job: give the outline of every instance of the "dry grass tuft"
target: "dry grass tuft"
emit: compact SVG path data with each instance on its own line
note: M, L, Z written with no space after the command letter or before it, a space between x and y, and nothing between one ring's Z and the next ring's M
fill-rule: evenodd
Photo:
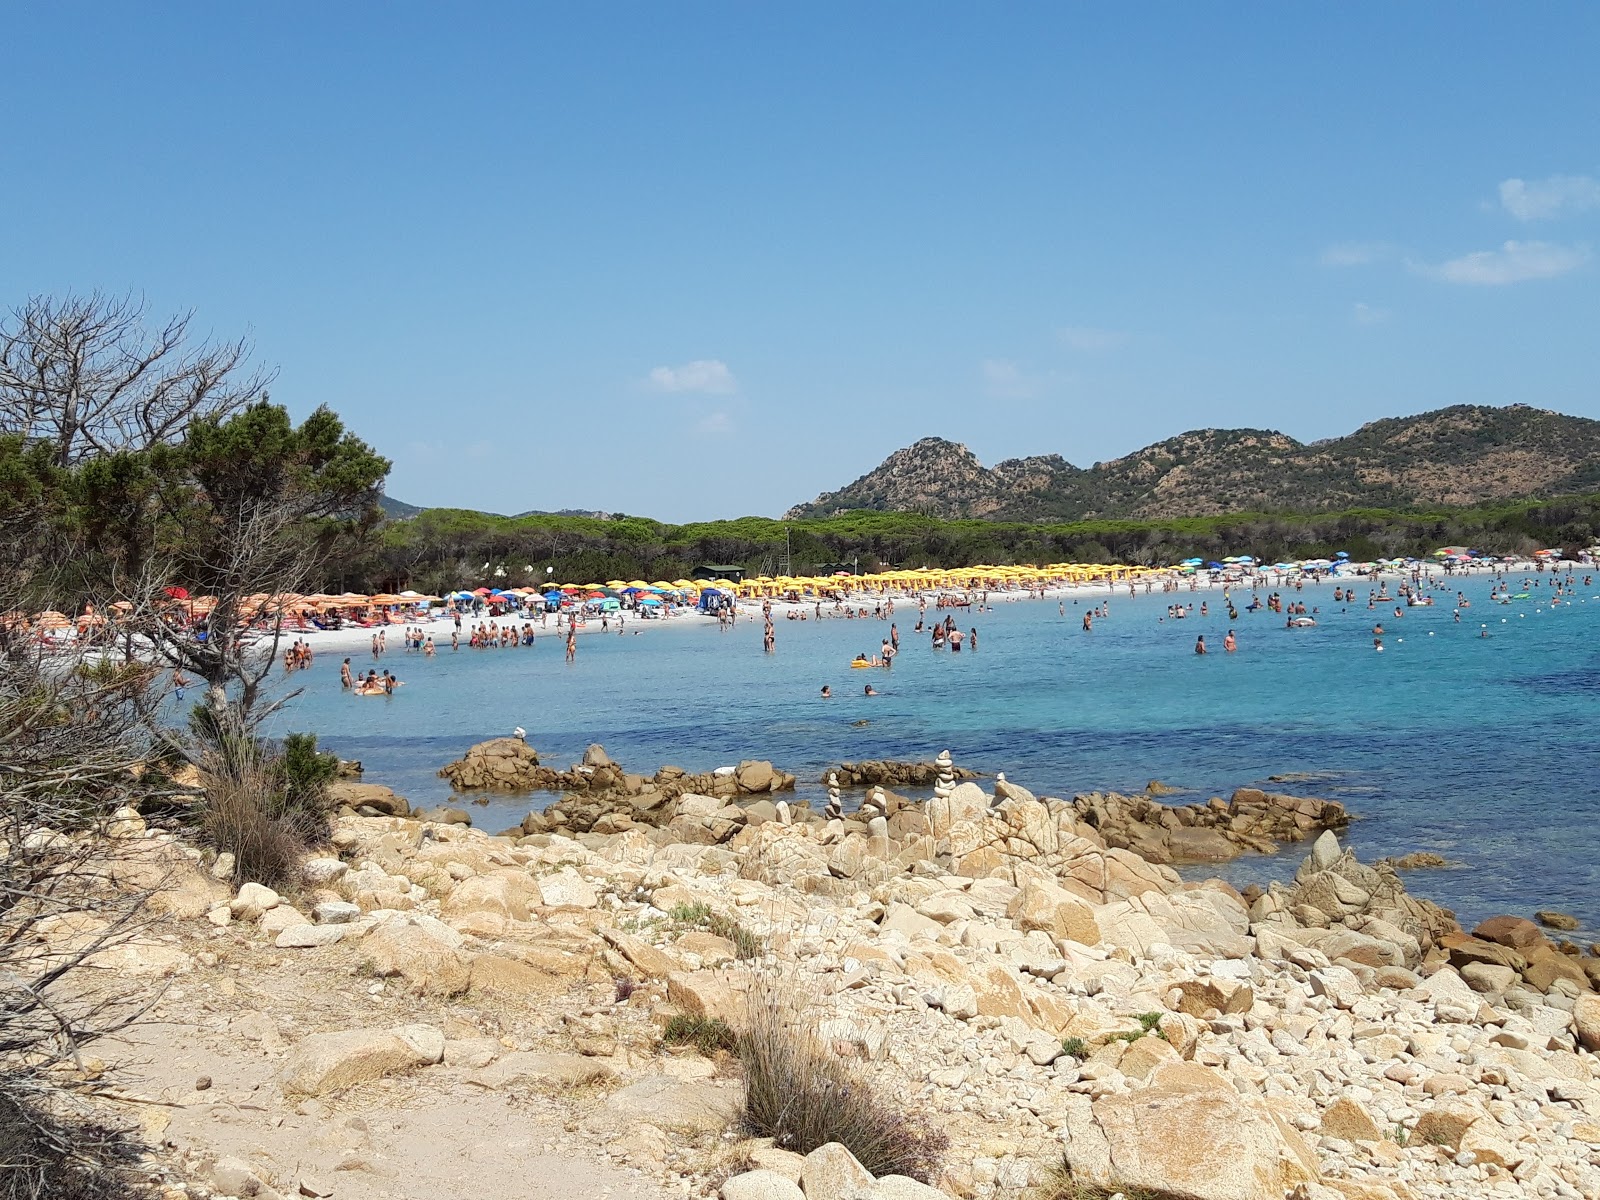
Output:
M235 855L234 881L238 883L249 881L278 889L292 889L298 884L299 864L308 850L327 836L327 820L319 814L284 805L282 793L264 770L249 768L212 776L207 782L205 804L201 819L206 838L220 851Z
M1063 1158L1048 1170L1043 1181L1028 1190L1025 1200L1183 1200L1174 1193L1137 1187L1099 1185L1075 1179L1068 1162Z
M745 1122L752 1135L772 1137L776 1146L804 1154L832 1141L845 1145L874 1177L897 1173L928 1183L937 1175L949 1139L878 1092L854 1066L835 1056L817 1033L816 1002L805 984L792 977L761 975L752 983L747 1026L738 1046L746 1084Z

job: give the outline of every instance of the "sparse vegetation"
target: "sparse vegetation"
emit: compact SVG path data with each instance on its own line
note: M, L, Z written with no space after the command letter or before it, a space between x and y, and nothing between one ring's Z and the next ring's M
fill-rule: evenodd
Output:
M1064 1158L1047 1169L1043 1181L1027 1191L1026 1200L1115 1200L1118 1196L1124 1200L1181 1200L1170 1192L1123 1185L1105 1186L1075 1179L1068 1160Z
M771 1137L777 1146L804 1154L832 1141L846 1146L872 1175L900 1174L929 1183L938 1173L949 1138L902 1109L894 1099L879 1093L855 1066L837 1057L819 1036L813 1002L804 985L789 977L761 976L753 984L749 1001L748 1025L738 1045L746 1083L745 1122L751 1135Z
M716 912L704 901L691 904L680 904L671 911L670 918L680 931L695 929L704 931L725 939L733 945L736 959L749 961L759 958L765 952L765 944L759 936L736 920Z
M1089 1047L1082 1037L1068 1037L1063 1039L1062 1044L1063 1053L1069 1056L1080 1060L1088 1057Z
M206 839L219 851L234 854L234 882L254 881L280 890L292 890L298 885L298 866L306 851L329 837L325 790L338 763L334 755L317 753L315 735L301 734L288 736L281 748L253 740L213 739L205 753L205 796L198 818ZM205 718L196 721L204 736Z
M690 1014L676 1014L669 1020L663 1031L662 1040L667 1045L692 1045L705 1057L710 1058L720 1051L732 1051L737 1048L738 1040L734 1030L723 1019Z

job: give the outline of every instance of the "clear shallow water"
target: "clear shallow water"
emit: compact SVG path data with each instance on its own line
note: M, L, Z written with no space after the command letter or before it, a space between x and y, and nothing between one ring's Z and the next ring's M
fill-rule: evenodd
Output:
M1392 606L1336 605L1327 584L1299 595L1323 610L1316 629L1289 631L1270 612L1240 613L1238 654L1220 652L1228 623L1219 591L1111 598L1111 617L1082 632L1083 602L1002 601L991 614L955 610L963 628L979 627L979 651L933 651L915 626L915 607L898 607L902 652L891 672L848 669L854 651L877 652L887 621L777 621L777 653L763 655L759 621L723 633L709 619L685 618L696 627L580 638L577 664L566 665L559 637L540 637L534 649L444 652L432 661L391 649L383 663L408 682L393 698L352 698L338 688L338 654L326 650L293 681L306 689L279 718L280 730L313 729L327 748L365 763L367 781L386 783L420 805L452 798L436 770L475 742L523 726L546 762L564 766L597 741L628 768L648 773L666 762L701 771L749 757L769 758L802 778L802 794L821 795L815 781L828 762L869 758L927 759L948 746L958 763L1057 796L1092 790L1138 791L1155 778L1204 798L1247 785L1340 799L1359 817L1348 839L1363 859L1429 848L1466 868L1413 873L1409 886L1474 920L1494 912L1558 907L1600 927L1600 797L1600 588L1552 610L1539 593L1509 606L1488 603L1488 580L1465 585L1473 605L1456 625L1447 598L1394 619ZM1243 858L1219 872L1239 882L1287 875L1305 851L1303 846L1273 859ZM497 831L550 799L521 797L471 809L476 825ZM1209 600L1211 616L1161 622L1169 600ZM1383 654L1371 648L1375 619L1387 628ZM1269 776L1310 772L1314 780L1271 784ZM1205 633L1211 655L1192 654L1196 634ZM822 683L832 684L836 699L818 699ZM884 695L861 696L866 681Z

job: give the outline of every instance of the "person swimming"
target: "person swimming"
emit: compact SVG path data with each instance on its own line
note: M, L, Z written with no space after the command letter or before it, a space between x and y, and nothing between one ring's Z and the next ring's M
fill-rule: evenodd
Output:
M873 687L870 683L864 686L864 696L876 696L880 694Z

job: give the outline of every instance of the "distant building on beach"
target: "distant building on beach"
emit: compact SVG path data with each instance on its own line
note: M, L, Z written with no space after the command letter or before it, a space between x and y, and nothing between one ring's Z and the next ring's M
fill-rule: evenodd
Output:
M694 568L691 572L691 577L697 580L718 580L737 584L743 581L745 572L743 568L737 565L717 564L702 564Z

